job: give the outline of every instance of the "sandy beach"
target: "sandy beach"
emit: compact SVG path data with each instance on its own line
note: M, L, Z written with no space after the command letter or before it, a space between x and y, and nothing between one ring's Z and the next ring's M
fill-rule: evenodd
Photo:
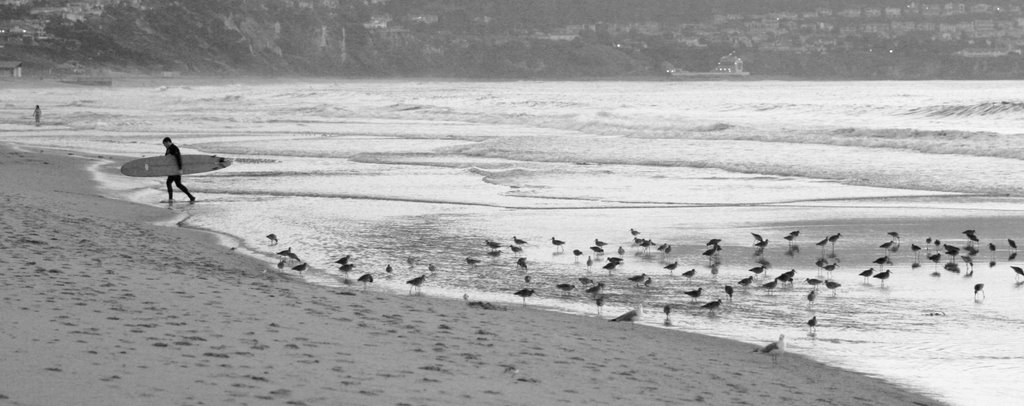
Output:
M23 405L199 404L386 405L706 404L715 405L938 405L943 403L876 378L825 365L789 351L775 365L769 356L750 352L758 345L626 323L608 323L607 318L573 316L516 305L481 306L472 302L383 293L357 285L339 288L317 287L278 272L272 265L217 244L213 234L153 224L173 220L174 211L105 198L85 168L101 158L63 151L26 151L3 145L0 154L4 234L0 237L3 299L0 303L2 362L0 404ZM779 334L766 331L765 344Z

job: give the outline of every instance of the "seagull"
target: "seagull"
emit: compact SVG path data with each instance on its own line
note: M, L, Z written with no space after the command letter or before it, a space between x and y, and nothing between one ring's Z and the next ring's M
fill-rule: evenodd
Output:
M278 243L278 239L276 235L272 233L265 236L270 240L271 244L271 245L275 245Z
M777 363L777 358L784 353L786 349L785 338L785 334L780 334L778 341L774 342L768 344L763 347L756 348L753 352L758 352L770 355L772 358L773 363Z

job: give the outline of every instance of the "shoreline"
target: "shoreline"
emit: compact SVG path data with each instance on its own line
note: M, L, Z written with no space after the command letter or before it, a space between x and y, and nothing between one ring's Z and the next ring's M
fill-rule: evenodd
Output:
M845 405L904 404L941 405L945 403L877 378L824 364L789 352L775 366L766 355L750 353L755 344L651 327L626 325L518 305L500 305L493 311L455 300L387 293L357 285L331 288L310 284L271 269L269 264L220 245L214 232L152 224L173 218L166 209L103 197L84 167L92 157L69 151L17 152L0 142L0 178L8 186L0 195L8 210L2 218L8 232L0 241L5 251L3 322L8 326L0 336L0 345L11 349L0 398L13 405L152 403L160 404L243 403L335 404L341 399L353 404L680 404L815 404L826 400ZM771 331L764 343L778 335Z

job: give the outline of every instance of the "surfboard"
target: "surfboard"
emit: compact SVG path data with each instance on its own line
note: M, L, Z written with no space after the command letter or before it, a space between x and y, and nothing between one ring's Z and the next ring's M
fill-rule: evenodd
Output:
M138 159L125 163L120 170L123 175L134 177L158 177L178 175L178 168L173 156L165 155ZM210 155L182 155L182 174L186 175L214 171L230 166L231 160L227 158Z

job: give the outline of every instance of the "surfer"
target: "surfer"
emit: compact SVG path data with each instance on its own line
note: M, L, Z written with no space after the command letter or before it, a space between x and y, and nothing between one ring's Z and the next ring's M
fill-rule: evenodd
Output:
M42 114L41 109L39 105L35 105L34 113L35 125L39 125L41 120L41 116Z
M169 137L165 137L162 142L166 149L165 155L170 155L174 156L178 169L178 174L169 176L167 177L166 184L169 198L169 202L173 202L173 193L172 184L176 185L179 190L186 194L189 198L190 202L194 202L196 199L181 182L182 170L182 158L179 148L175 146Z

